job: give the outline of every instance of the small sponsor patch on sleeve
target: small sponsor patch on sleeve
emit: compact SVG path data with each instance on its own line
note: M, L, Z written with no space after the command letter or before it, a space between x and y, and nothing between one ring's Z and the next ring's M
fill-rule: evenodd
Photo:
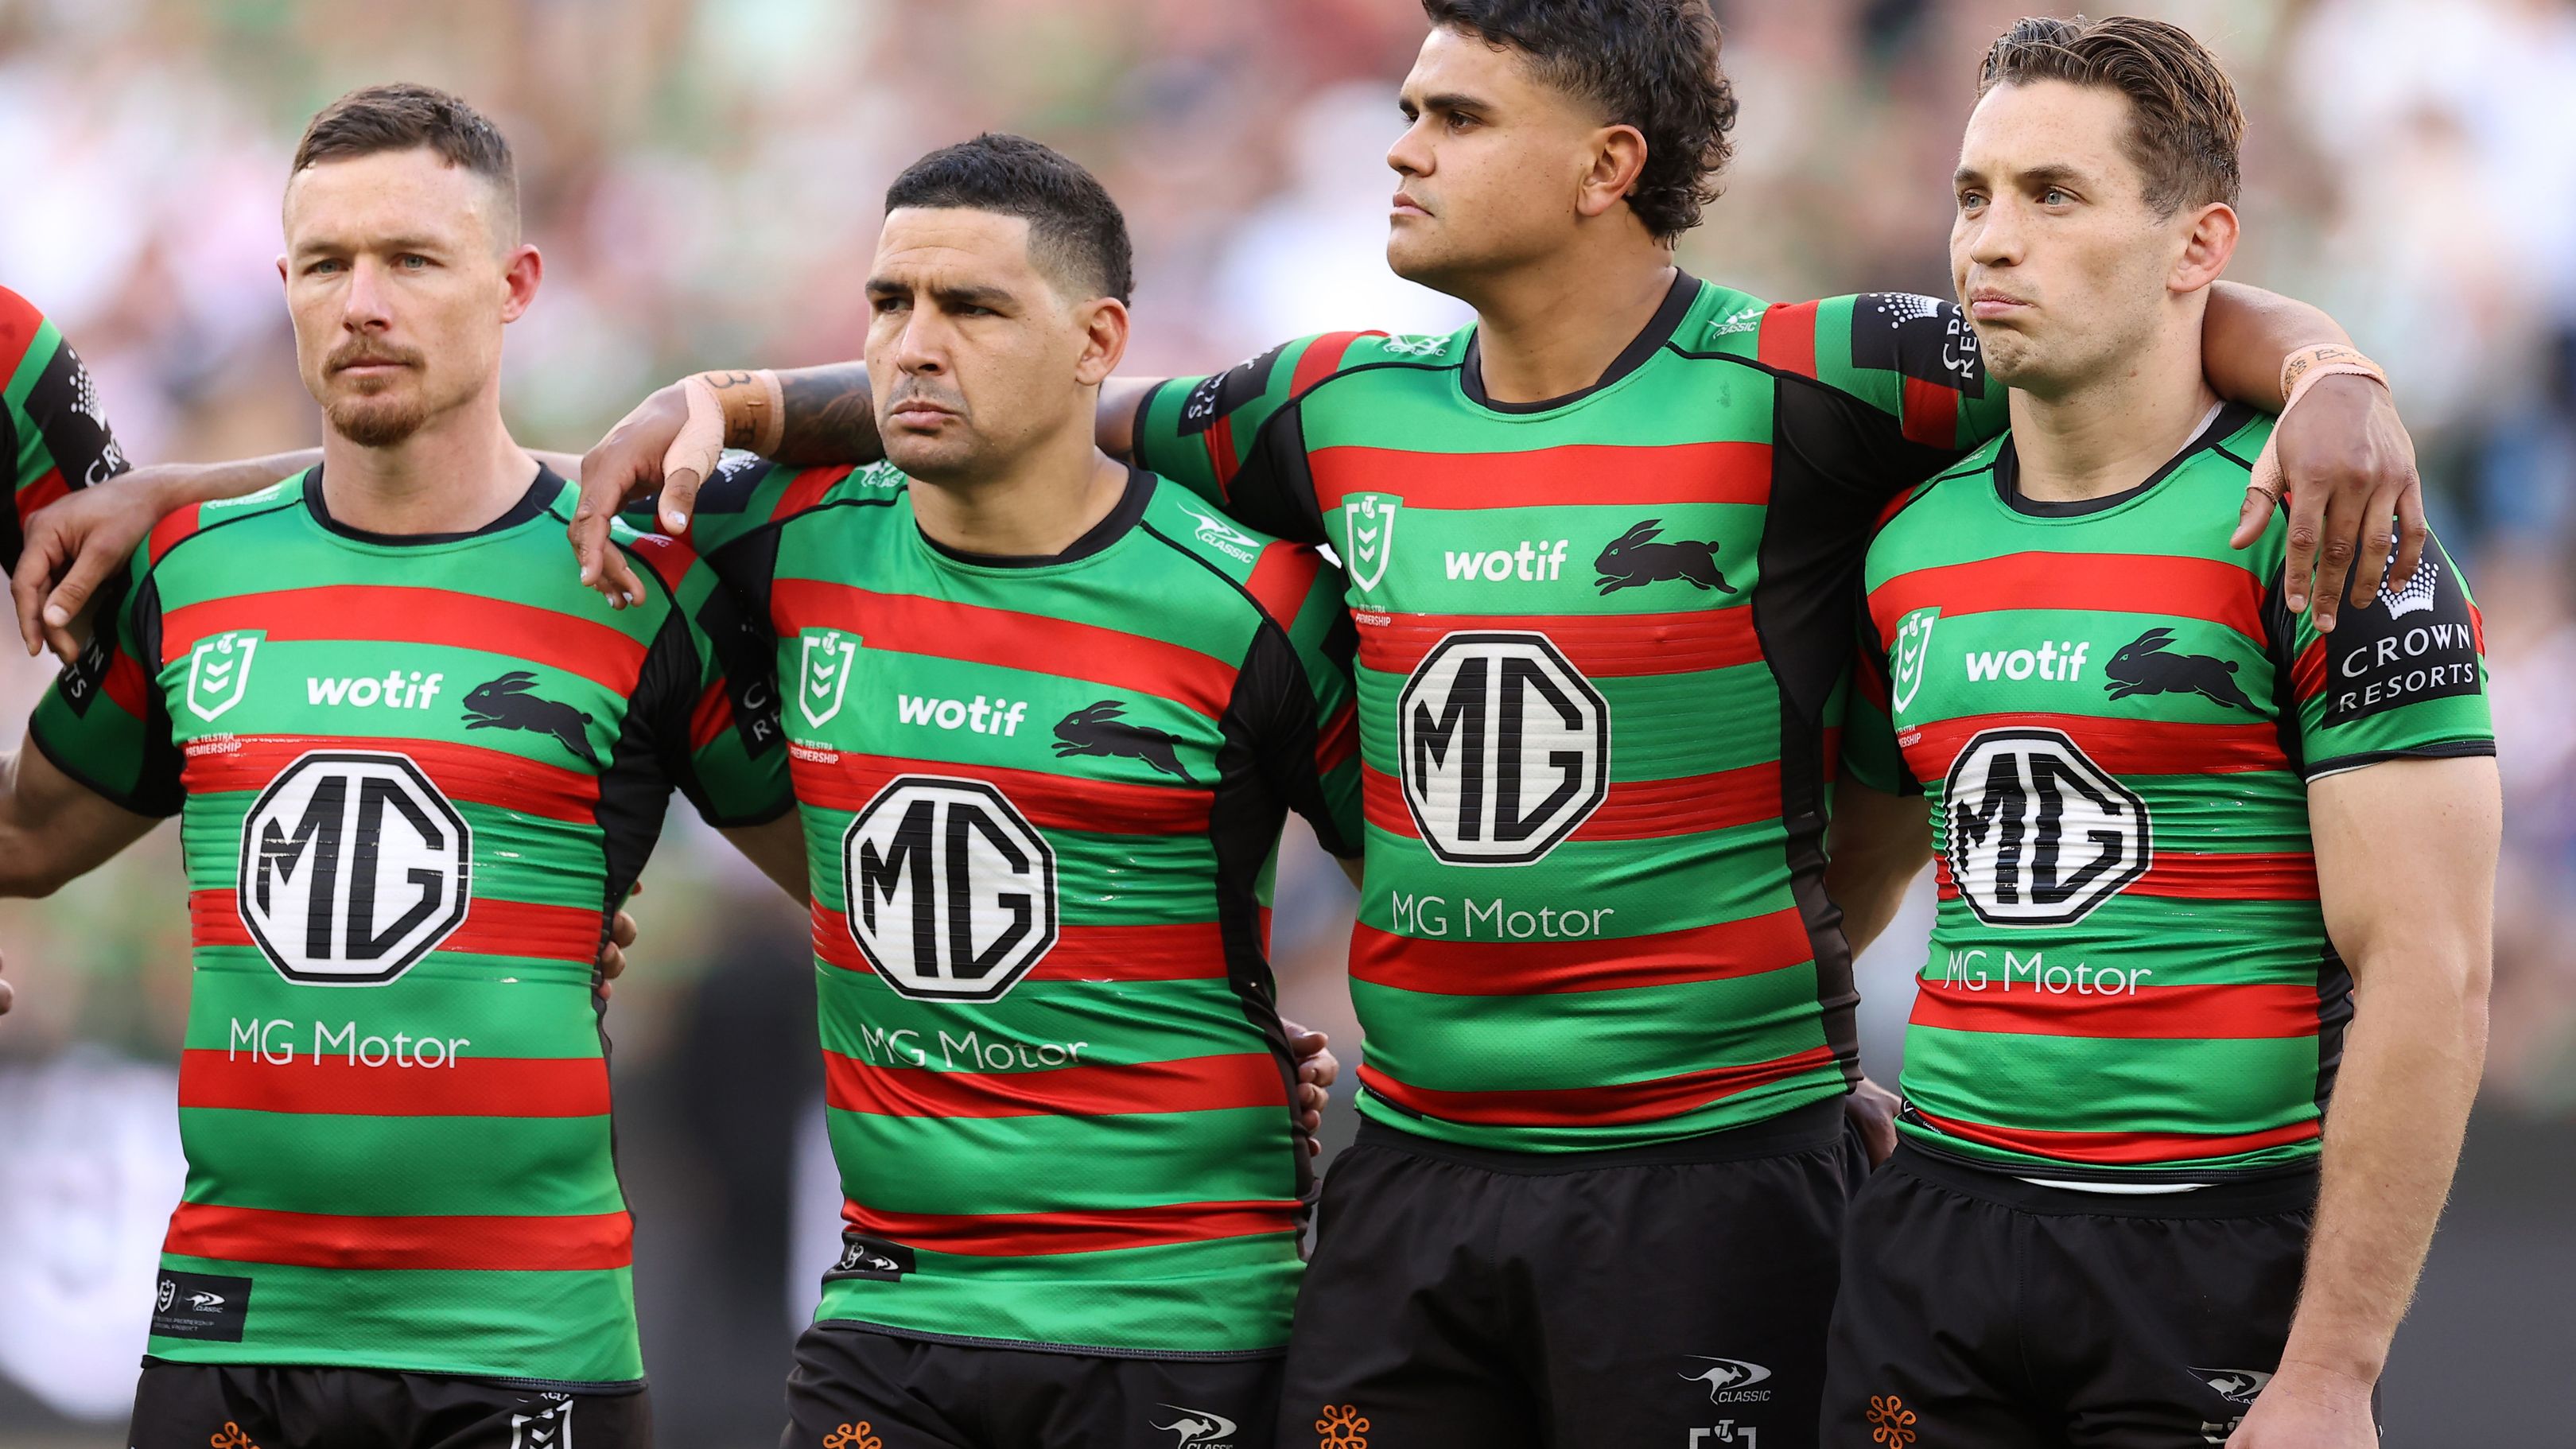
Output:
M908 1246L858 1233L844 1232L844 1251L823 1277L824 1282L858 1279L895 1281L916 1269L914 1250Z
M150 1332L154 1336L225 1342L241 1342L253 1285L252 1278L189 1273L165 1269L159 1274Z
M1224 372L1206 377L1193 387L1184 402L1176 431L1184 436L1204 433L1223 417L1248 404L1265 390L1272 368L1288 344L1281 344Z
M2327 670L2323 727L2331 729L2424 701L2480 694L2483 690L2476 625L2455 565L2438 546L2428 546L2415 575L2401 583L2385 578L2367 608L2345 611L2325 643Z
M74 350L66 343L57 348L26 397L26 410L43 432L46 448L66 485L73 488L93 487L131 468L110 430L94 381Z
M1985 376L1979 343L1961 308L1953 302L1910 293L1868 293L1854 297L1851 328L1851 358L1856 367L1887 370L1976 397L1985 396Z

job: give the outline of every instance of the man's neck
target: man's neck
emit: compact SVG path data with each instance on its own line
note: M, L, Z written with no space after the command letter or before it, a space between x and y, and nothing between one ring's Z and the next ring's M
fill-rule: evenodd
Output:
M1101 454L1090 440L1088 412L1084 413L1084 433L1036 450L1010 469L977 479L917 480L911 492L915 518L923 533L934 542L957 552L1004 558L1047 558L1069 549L1116 508L1126 488L1127 468Z
M2123 361L2117 374L2044 396L2013 388L2008 399L2017 488L2034 502L2082 502L2115 494L2144 482L2188 444L2219 400L2205 379L2194 326L2186 336Z
M1467 301L1477 308L1480 378L1487 397L1501 403L1539 402L1579 392L1595 384L1651 320L1671 289L1677 274L1670 249L1659 245L1640 245L1636 237L1618 237L1597 245L1575 245L1550 258L1485 281Z
M472 532L503 516L525 496L538 469L535 459L511 439L496 408L468 407L424 426L402 442L384 447L364 447L325 427L322 484L327 507L334 521L370 533L400 535Z

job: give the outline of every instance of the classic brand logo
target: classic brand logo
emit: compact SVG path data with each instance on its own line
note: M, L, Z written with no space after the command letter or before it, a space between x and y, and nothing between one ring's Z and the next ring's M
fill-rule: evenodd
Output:
M1239 1428L1235 1420L1211 1411L1164 1403L1160 1406L1179 1416L1173 1423L1154 1423L1153 1428L1177 1435L1171 1449L1223 1449L1231 1443Z
M185 701L192 714L205 721L217 719L243 700L256 651L265 634L260 630L231 630L201 640L191 649Z
M1260 541L1214 516L1183 504L1180 510L1196 521L1195 535L1199 542L1241 562L1251 563L1259 551Z
M1684 1380L1702 1383L1707 1387L1711 1403L1722 1404L1769 1401L1773 1390L1752 1388L1772 1377L1771 1370L1764 1366L1748 1362L1703 1355L1689 1355L1694 1359L1710 1366L1698 1372L1682 1374Z
M1363 592L1373 590L1383 578L1391 553L1393 531L1403 500L1379 493L1362 493L1347 496L1343 506L1347 549L1346 568L1353 583Z
M801 653L799 708L809 726L819 729L841 710L860 637L837 630L807 630L800 635Z
M1959 894L1985 924L2011 927L2063 925L2079 921L2145 872L2152 852L2147 807L2137 795L2089 759L2064 732L2049 729L2005 728L1980 732L1960 751L1945 780L1946 854Z
M1901 619L1889 655L1892 717L1901 716L1914 700L1926 673L1931 636L1940 614L1939 606L1926 606L1912 611Z
M892 780L855 816L842 841L848 929L869 964L894 991L920 1000L989 1001L1003 997L1052 946L1057 936L1056 865L1050 845L998 789L982 781L907 775Z
M396 979L462 925L470 903L471 836L463 817L410 758L397 753L323 750L300 755L262 791L243 821L237 876L237 913L256 944L287 980L325 985L378 985Z
M1398 701L1400 781L1405 804L1425 842L1441 861L1464 865L1517 865L1541 859L1596 810L1606 797L1611 725L1606 701L1543 633L1470 630L1446 635L1429 651L1405 684Z

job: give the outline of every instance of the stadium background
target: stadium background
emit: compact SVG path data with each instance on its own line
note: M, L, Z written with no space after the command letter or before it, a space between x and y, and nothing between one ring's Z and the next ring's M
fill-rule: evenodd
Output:
M579 451L651 384L705 365L833 359L856 352L879 195L903 162L987 127L1035 134L1096 168L1127 209L1140 255L1134 371L1205 369L1326 326L1449 327L1456 305L1395 281L1381 263L1393 90L1422 32L1411 0L405 0L0 0L0 279L51 311L83 350L132 457L208 459L312 442L318 421L297 381L275 274L277 200L293 138L310 111L350 86L399 77L453 87L498 118L518 149L529 230L549 261L538 304L509 337L506 399L523 442ZM2228 60L2249 109L2247 240L2231 273L2326 305L2388 369L2419 444L2437 525L2472 568L2486 612L2508 804L2491 1063L2462 1183L2386 1386L2392 1446L2569 1443L2560 1363L2576 1332L2576 678L2576 5L2563 0L2209 0L2137 7L2192 26ZM665 1444L773 1444L786 1345L832 1237L801 923L682 812L647 877L644 944L613 1008L622 1165L639 1218L637 1280ZM0 1029L0 1449L118 1444L161 1225L179 1181L170 1095L188 977L174 832L43 905L0 904L0 941L21 1005ZM1682 250L1690 269L1778 299L1885 286L1945 292L1946 177L1984 43L2026 5L1999 0L1720 0L1743 115L1728 193ZM1291 1009L1358 1056L1340 971L1350 892L1303 840L1280 883L1276 949ZM1929 914L1921 900L1864 967L1872 1069L1892 1079L1910 968ZM47 669L0 662L0 742L13 742Z

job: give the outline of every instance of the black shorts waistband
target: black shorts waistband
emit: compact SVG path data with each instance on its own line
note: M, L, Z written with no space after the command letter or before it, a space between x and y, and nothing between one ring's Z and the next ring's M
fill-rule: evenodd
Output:
M1956 1192L2025 1212L2046 1215L2111 1216L2163 1219L2244 1218L2313 1210L2320 1180L2314 1163L2255 1176L2219 1178L2187 1191L2130 1194L2086 1191L2032 1182L2012 1171L1967 1162L1903 1141L1881 1170L1898 1172Z
M1630 1166L1707 1164L1785 1156L1837 1146L1843 1130L1842 1098L1837 1097L1797 1107L1762 1121L1664 1142L1625 1148L1552 1152L1529 1152L1468 1146L1435 1140L1371 1118L1362 1120L1354 1144L1379 1147L1515 1175L1556 1175Z

